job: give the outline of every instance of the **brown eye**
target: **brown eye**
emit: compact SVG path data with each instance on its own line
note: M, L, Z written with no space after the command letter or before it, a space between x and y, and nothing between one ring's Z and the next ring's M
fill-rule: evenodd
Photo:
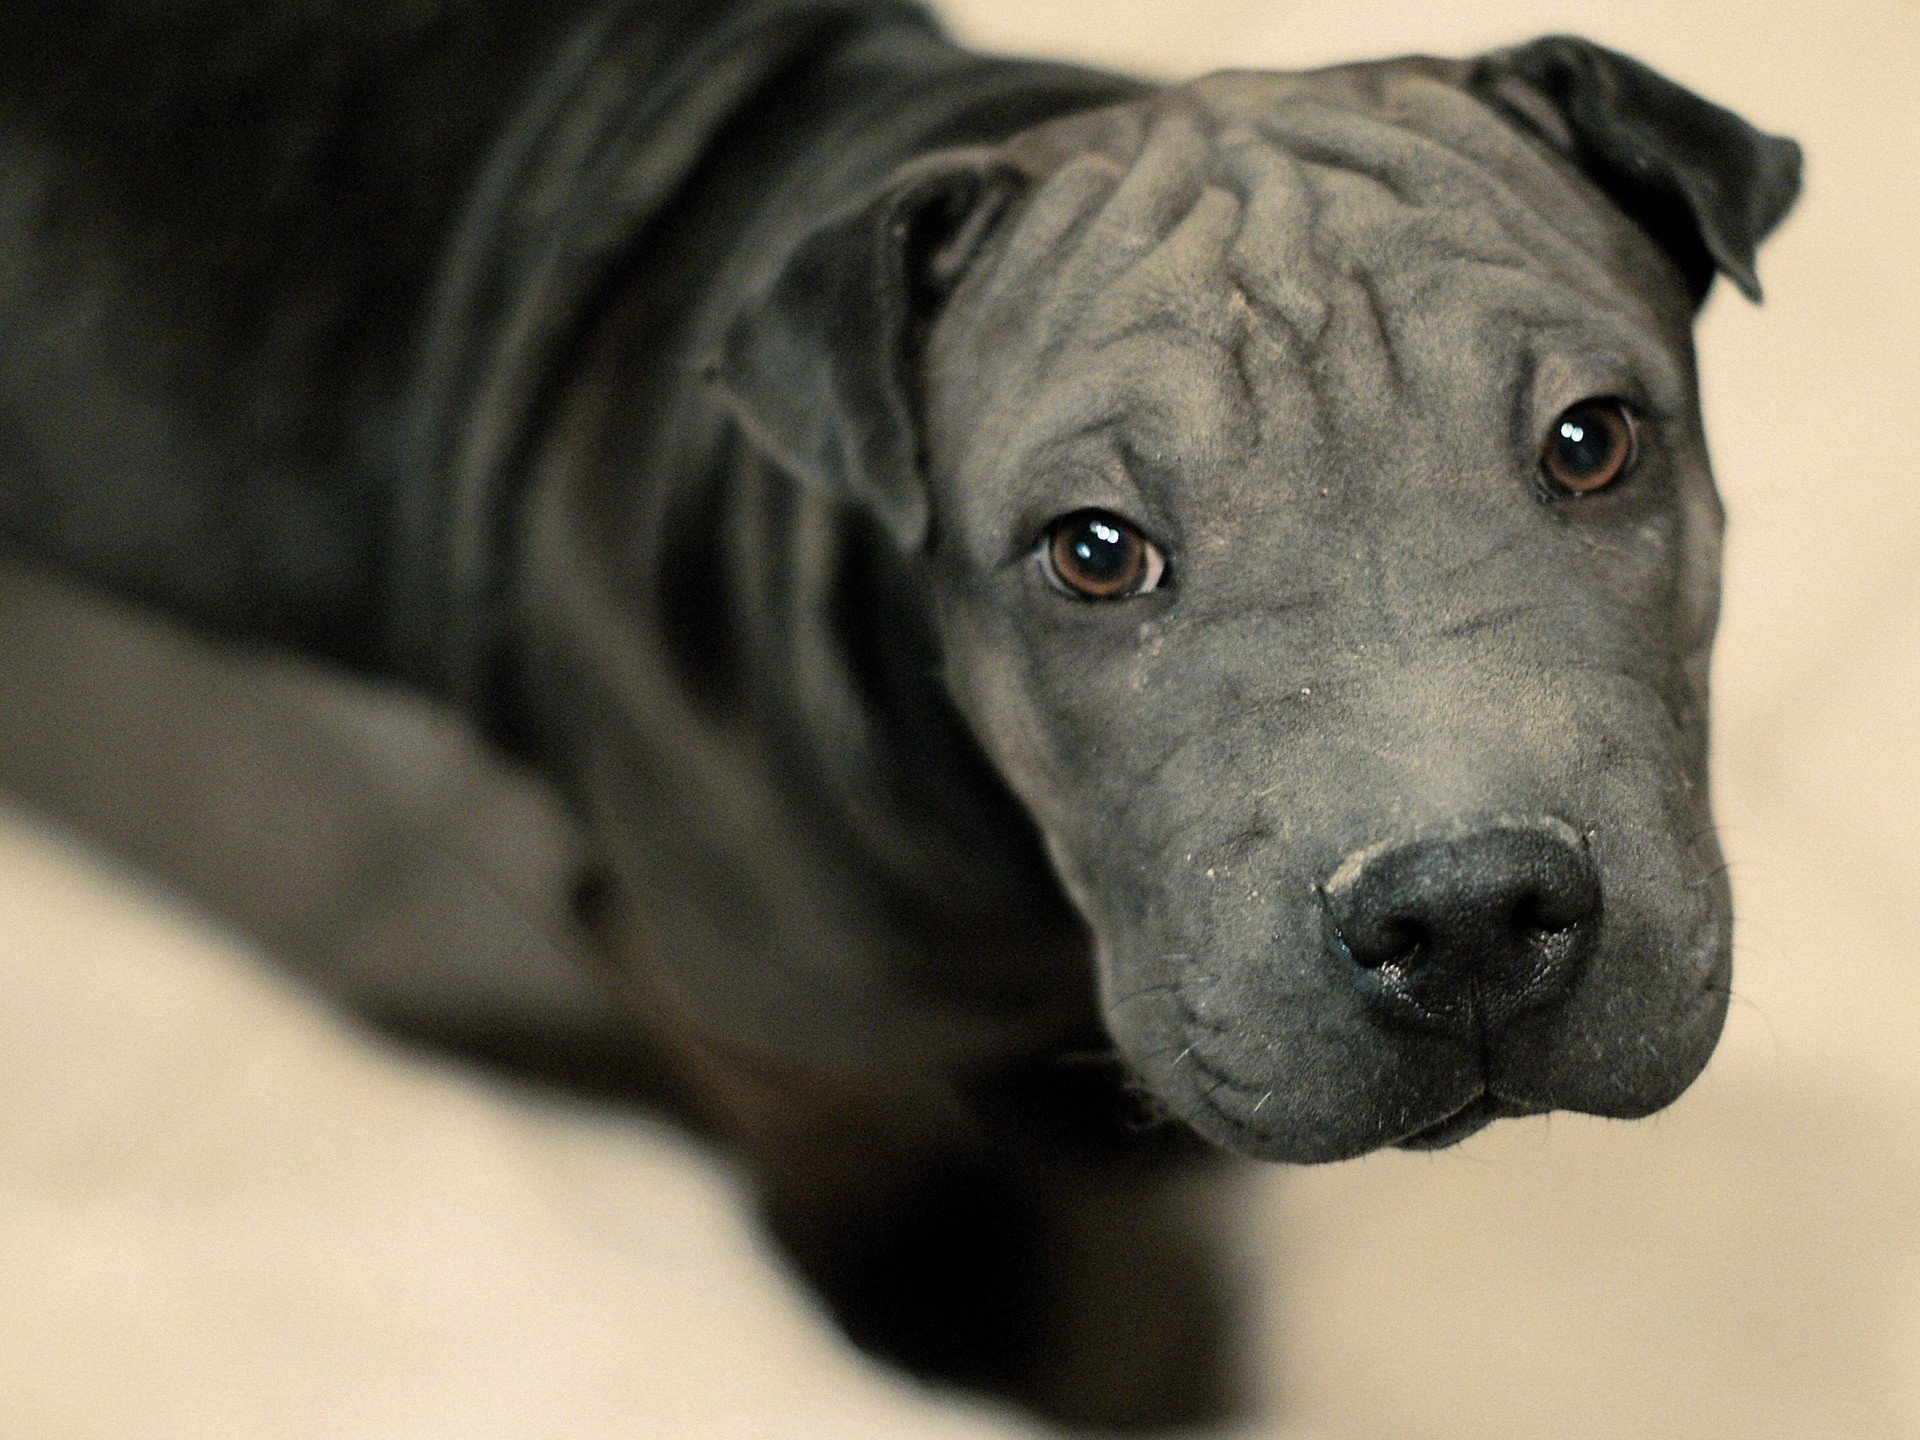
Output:
M1631 470L1637 457L1638 441L1636 418L1623 402L1609 398L1586 400L1565 411L1554 424L1542 455L1541 468L1551 485L1564 494L1589 495L1616 482Z
M1056 521L1048 532L1041 552L1048 577L1060 588L1081 599L1099 601L1124 599L1156 589L1164 576L1165 560L1160 551L1125 521L1103 510L1081 510Z

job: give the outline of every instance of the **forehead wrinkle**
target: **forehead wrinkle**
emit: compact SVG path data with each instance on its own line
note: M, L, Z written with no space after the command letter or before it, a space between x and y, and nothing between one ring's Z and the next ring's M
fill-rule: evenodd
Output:
M1492 331L1546 321L1560 328L1582 319L1631 334L1642 317L1638 300L1617 286L1587 283L1597 265L1590 252L1579 250L1573 266L1542 264L1517 243L1503 205L1444 208L1413 203L1377 175L1298 155L1270 142L1264 145L1236 144L1222 158L1247 196L1245 220L1229 251L1229 281L1290 345L1313 392L1325 403L1332 374L1344 368L1366 394L1376 381L1400 390L1418 382L1422 357L1445 356L1459 347L1443 335L1444 328L1466 321L1477 339Z
M1639 230L1572 164L1521 133L1514 124L1472 93L1423 73L1411 73L1393 91L1393 112L1412 121L1413 133L1464 158L1545 226L1553 227L1564 216L1574 227L1556 226L1573 243L1595 255L1606 255L1621 235L1639 236Z
M988 285L965 338L971 353L994 347L994 338L1019 333L1026 356L1023 364L1001 368L993 400L1017 403L1017 394L1056 383L1058 370L1091 368L1103 374L1113 371L1112 352L1123 341L1160 335L1175 341L1183 336L1217 352L1215 368L1237 376L1233 341L1242 324L1221 266L1221 253L1238 224L1239 200L1222 186L1208 183L1198 187L1183 214L1147 248L1132 248L1123 269L1115 273L1115 256L1099 256L1088 274L1074 274L1076 262L1087 257L1087 247L1043 272L1048 282L1037 294L1028 286ZM1217 407L1237 433L1255 418L1250 392L1238 404Z
M1514 261L1534 270L1551 268L1566 281L1596 295L1611 292L1607 244L1617 229L1592 195L1582 191L1543 154L1527 155L1523 163L1504 150L1496 160L1388 116L1354 109L1329 98L1303 96L1267 115L1261 131L1300 158L1309 175L1328 185L1339 171L1372 179L1401 205L1354 205L1350 186L1341 213L1348 238L1411 231L1417 222L1430 246L1454 246L1462 253Z
M1296 157L1244 130L1226 138L1220 157L1222 174L1241 196L1241 223L1229 243L1224 260L1227 276L1248 311L1276 321L1305 362L1319 342L1329 319L1330 305L1309 281L1323 266L1319 239L1320 201Z
M1141 149L1130 159L1117 159L1104 148L1068 161L1036 186L985 269L991 272L983 282L963 288L965 303L959 307L979 316L974 328L985 335L1021 332L1045 354L1070 345L1087 312L1100 304L1104 294L1180 229L1204 196L1211 167L1206 161L1207 142L1190 117L1175 111L1141 130L1137 116L1093 117L1134 121L1099 132L1110 143L1116 127L1122 139L1138 133Z
M1113 282L1181 225L1204 194L1213 169L1211 142L1189 110L1174 107L1154 114L1138 151L1130 159L1121 178L1061 261L1061 273L1077 275L1080 288L1094 289Z
M1311 392L1325 426L1335 366L1407 369L1457 383L1455 359L1468 348L1509 348L1515 328L1555 328L1588 353L1620 351L1601 337L1643 328L1645 298L1608 280L1602 253L1581 240L1607 238L1606 211L1547 155L1470 98L1423 74L1405 83L1332 83L1324 77L1243 76L1244 85L1203 82L1104 114L1093 112L1045 128L1053 156L975 280L950 360L991 376L991 409L1026 416L1033 396L1096 374L1099 385L1133 384L1128 364L1162 365L1172 346L1186 353L1179 371L1209 392L1191 407L1256 435L1268 391ZM1591 236L1550 225L1534 207L1549 192L1573 215L1592 214ZM1179 419L1180 406L1135 396Z
M1551 288L1540 262L1524 243L1533 231L1515 217L1515 206L1502 177L1485 172L1481 157L1442 149L1438 181L1417 164L1415 181L1402 176L1394 159L1411 132L1297 89L1257 114L1258 129L1235 122L1217 136L1218 170L1243 197L1245 216L1228 254L1229 280L1291 343L1317 393L1325 388L1312 372L1334 357L1349 364L1370 359L1369 372L1395 386L1404 384L1408 367L1402 358L1409 323L1432 329L1427 298L1452 288L1479 301L1501 287L1537 292ZM1571 267L1576 284L1595 267L1590 251L1576 250ZM1584 287L1593 301L1610 308L1621 303L1614 287ZM1340 344L1322 354L1329 323L1337 316ZM1302 125L1320 137L1312 146L1298 142ZM1337 137L1326 134L1328 120L1344 122ZM1433 186L1441 186L1444 203L1433 202ZM1462 192L1480 203L1454 204ZM1461 266L1492 273L1462 276ZM1292 118L1292 129L1276 120L1276 114Z
M1228 272L1227 251L1241 227L1243 205L1237 194L1209 181L1187 213L1156 247L1139 257L1125 275L1097 295L1076 330L1062 335L1058 345L1042 347L1038 361L1044 374L1067 352L1105 352L1122 339L1159 333L1177 342L1191 339L1198 362L1212 373L1224 394L1216 412L1225 419L1227 445L1239 449L1257 443L1263 406L1248 368L1247 346L1258 323L1255 311Z
M1486 198L1494 187L1494 175L1477 157L1449 146L1392 115L1344 103L1336 95L1310 92L1295 94L1261 115L1255 129L1263 138L1301 158L1370 180L1403 206L1420 209L1438 200L1458 200L1464 190L1477 200Z
M1008 475L1021 473L1088 436L1107 431L1153 468L1176 469L1186 458L1217 456L1224 439L1235 434L1240 406L1225 374L1222 348L1189 332L1159 328L1116 339L1103 352L1099 366L1071 365L1033 390L1045 401L1018 409L1019 420L982 461Z
M1253 85L1265 103L1250 105L1232 92L1192 87L1160 97L1144 124L1107 124L1097 131L1107 143L1139 147L1104 198L1092 190L1093 212L1082 224L1035 226L1024 216L1006 259L1040 263L996 265L996 270L1044 271L1051 284L1019 286L1032 305L1019 318L1050 350L1065 345L1088 311L1131 314L1141 288L1154 288L1156 270L1186 246L1210 274L1190 276L1188 300L1211 279L1228 298L1281 323L1308 362L1332 311L1326 290L1336 289L1345 309L1366 320L1391 367L1393 347L1382 321L1378 287L1361 269L1433 269L1432 258L1472 258L1518 270L1540 263L1524 243L1535 224L1499 200L1503 187L1481 160L1432 141L1411 181L1402 172L1401 151L1424 138L1387 118L1353 109L1313 90L1307 80ZM1218 265L1190 235L1223 186L1246 213ZM1437 184L1452 203L1464 189L1484 204L1438 206L1421 203ZM1059 215L1062 207L1043 198L1057 187L1045 182L1030 215ZM1148 303L1167 308L1166 286ZM1057 253L1040 256L1050 235Z
M1077 343L1097 348L1119 334L1154 325L1189 331L1204 338L1224 342L1233 325L1223 260L1226 246L1239 225L1240 200L1224 188L1210 184L1201 190L1184 216L1153 247L1139 253L1125 271L1100 288L1083 308Z
M1371 191L1361 203L1399 214L1411 213L1399 197L1370 177L1319 166L1255 136L1221 157L1247 195L1245 220L1230 247L1226 268L1237 302L1249 319L1283 343L1319 408L1326 410L1329 399L1325 372L1336 359L1352 365L1371 357L1368 373L1396 389L1403 381L1397 338L1373 270L1381 263L1367 248L1348 243L1332 217L1345 201L1341 191L1360 185ZM1251 339L1243 334L1234 341L1244 349Z
M1312 381L1307 361L1328 320L1329 304L1310 284L1250 286L1235 260L1250 226L1260 223L1248 210L1257 206L1300 237L1303 256L1312 252L1314 192L1304 185L1248 183L1261 173L1297 177L1300 169L1291 158L1248 130L1214 139L1204 167L1182 213L1164 207L1160 219L1169 227L1150 247L1134 251L1118 274L1113 263L1098 265L1090 274L1068 278L1072 260L1056 277L1055 292L1039 302L1031 320L1039 379L1046 379L1069 356L1078 364L1087 351L1105 351L1118 341L1157 333L1192 339L1228 402L1215 408L1226 424L1226 443L1240 449L1257 446L1265 410L1255 370L1273 368L1261 345L1262 332L1275 330L1297 350L1295 369ZM1186 125L1173 128L1188 138L1198 132ZM1231 168L1236 154L1244 164L1236 175Z
M993 357L1020 355L1036 344L1047 346L1072 317L1058 305L1061 272L1078 248L1076 240L1101 212L1105 199L1125 177L1124 167L1111 156L1097 151L1072 155L1025 194L1007 225L991 240L982 261L969 269L955 294L941 307L927 351L931 365L926 385L932 394L971 396L974 414L996 413L1007 404L1011 393L1033 383L1030 364L994 364ZM967 376L965 385L940 384L936 377L943 373ZM1137 123L1137 118L1119 111L1111 119ZM1031 135L1015 142L1014 150L1035 143Z
M1429 74L1415 71L1402 74L1388 89L1387 112L1410 121L1419 133L1469 159L1515 188L1536 191L1543 205L1574 198L1578 186L1561 167L1543 155L1537 142L1522 134L1511 122L1469 91Z
M1077 249L1081 235L1100 213L1105 200L1124 178L1124 166L1106 154L1092 153L1076 156L1042 183L1031 188L1018 205L1011 220L989 244L989 259L969 270L960 288L980 306L992 311L1008 304L1022 304L1036 288L1047 283Z

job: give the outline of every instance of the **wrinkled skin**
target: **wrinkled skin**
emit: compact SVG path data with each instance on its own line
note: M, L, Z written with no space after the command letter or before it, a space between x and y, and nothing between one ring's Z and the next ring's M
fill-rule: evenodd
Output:
M1431 61L1287 77L1230 73L1023 136L1012 153L1031 185L943 310L924 360L934 564L949 685L984 747L1039 824L1064 885L1095 930L1107 1024L1125 1057L1166 1105L1212 1141L1265 1158L1306 1162L1455 1139L1495 1116L1561 1108L1635 1117L1669 1104L1704 1066L1721 1030L1729 977L1730 903L1707 806L1704 685L1716 614L1720 515L1702 439L1689 341L1693 301L1670 260L1571 166L1501 124ZM1506 816L1556 817L1583 837L1605 893L1598 942L1562 1000L1454 1035L1385 1023L1370 1011L1327 931L1320 887L1356 851ZM1126 517L1167 554L1169 584L1118 603L1070 599L1043 577L1038 541L1050 520L1092 506ZM1540 454L1554 417L1583 398L1623 396L1644 418L1638 468L1615 489L1557 497L1541 483Z

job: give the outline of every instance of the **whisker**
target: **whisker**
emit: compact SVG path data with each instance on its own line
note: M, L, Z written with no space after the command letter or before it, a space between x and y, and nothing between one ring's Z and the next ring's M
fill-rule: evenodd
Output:
M1182 1047L1181 1042L1175 1042L1152 1050L1140 1056L1137 1063L1143 1066L1147 1063L1173 1051L1177 1049L1182 1049L1182 1056L1174 1061L1177 1066L1184 1057L1191 1052L1192 1046L1189 1044Z
M1156 994L1178 990L1182 982L1177 980L1158 983L1142 987L1112 1002L1112 1009L1118 1010L1143 998Z
M1730 861L1725 861L1718 866L1708 871L1689 884L1687 888L1691 891L1697 890L1724 876L1731 874L1736 867L1736 862Z
M1736 1005L1756 1016L1765 1028L1771 1044L1775 1063L1781 1063L1786 1055L1777 1024L1767 1010L1757 1002L1737 990L1729 982L1709 984L1703 988L1703 993L1725 996L1730 1005Z

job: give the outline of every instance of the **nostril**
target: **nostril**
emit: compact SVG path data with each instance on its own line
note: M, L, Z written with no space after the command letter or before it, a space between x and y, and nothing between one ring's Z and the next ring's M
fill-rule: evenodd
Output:
M1514 900L1510 917L1517 934L1559 935L1594 920L1600 904L1600 891L1593 865L1584 852L1552 856L1546 864L1534 863L1535 875Z
M1338 876L1328 885L1315 887L1334 944L1363 972L1410 969L1434 938L1433 931L1412 906L1355 904L1348 885Z
M1348 937L1348 948L1357 964L1366 969L1374 970L1409 966L1432 937L1428 927L1416 920L1403 918L1390 918L1371 928L1371 932L1361 937Z
M1509 925L1513 933L1522 937L1547 936L1559 933L1578 923L1577 917L1568 917L1552 912L1546 898L1539 893L1530 891L1520 896L1514 903L1510 912Z
M1411 952L1418 949L1432 937L1428 926L1414 920L1403 919L1391 922L1387 928L1387 939L1392 949L1399 953Z

